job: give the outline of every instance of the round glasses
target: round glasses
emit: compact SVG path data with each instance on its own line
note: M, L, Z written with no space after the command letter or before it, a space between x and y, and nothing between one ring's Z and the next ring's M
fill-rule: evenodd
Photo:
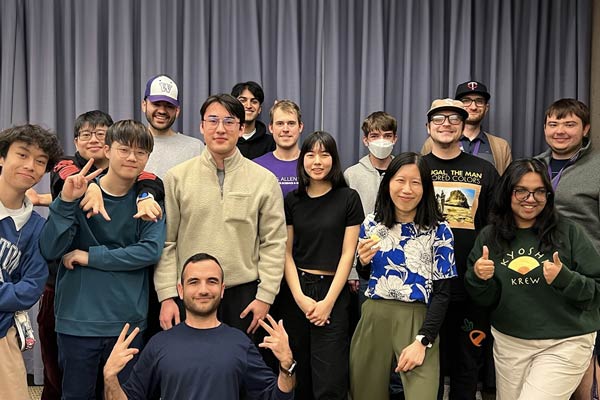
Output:
M542 188L537 189L533 191L529 191L523 188L518 188L513 190L513 194L518 201L526 201L531 195L537 201L541 202L546 201L549 194L547 190Z
M227 117L220 119L216 117L208 117L202 121L204 121L206 127L212 129L216 129L221 122L226 130L233 130L240 122L235 119L236 118L231 117Z
M128 147L117 147L116 149L117 153L120 158L124 159L129 157L129 155L133 153L134 157L139 160L142 160L149 156L149 152L148 152L144 150L137 149L133 149Z

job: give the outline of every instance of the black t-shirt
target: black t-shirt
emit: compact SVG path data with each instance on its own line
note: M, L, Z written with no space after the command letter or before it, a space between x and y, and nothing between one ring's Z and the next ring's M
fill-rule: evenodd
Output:
M305 193L300 194L297 190L289 193L285 199L285 205L286 223L293 226L294 235L293 242L293 258L298 268L332 271L336 271L342 250L345 231L346 227L360 225L364 219L364 214L359 195L355 190L346 187L334 189L319 197L311 198Z
M497 171L493 165L487 161L469 154L462 152L456 158L449 160L440 159L431 153L424 156L431 170L431 174L435 190L435 195L445 218L449 223L454 235L455 245L455 260L459 279L452 279L452 300L462 300L466 298L466 294L463 283L466 270L466 261L478 233L487 223L494 191L499 179Z

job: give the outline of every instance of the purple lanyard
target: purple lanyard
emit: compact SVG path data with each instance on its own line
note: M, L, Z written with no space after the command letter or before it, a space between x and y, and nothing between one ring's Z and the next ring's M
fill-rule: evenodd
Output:
M561 178L563 172L565 168L573 163L578 157L579 153L576 153L566 164L561 168L555 177L552 176L553 172L552 173L551 162L548 162L548 172L549 176L551 179L553 190L556 191L558 185Z
M552 186L554 191L556 191L558 184L561 178L562 173L564 169L564 165L560 170L555 177L552 177L552 169L549 163L548 168L548 173L551 179Z
M481 143L481 141L477 141L474 147L472 152L470 153L475 156L477 156L478 155Z
M470 154L476 156L478 155L481 143L482 142L478 140L475 144L471 153ZM462 151L464 152L464 147L461 141L461 145L460 146Z

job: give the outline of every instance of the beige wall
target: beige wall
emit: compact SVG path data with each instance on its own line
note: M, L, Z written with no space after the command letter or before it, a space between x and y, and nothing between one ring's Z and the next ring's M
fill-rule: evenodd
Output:
M592 42L591 73L590 98L591 124L591 132L592 138L596 152L600 152L600 0L593 0Z

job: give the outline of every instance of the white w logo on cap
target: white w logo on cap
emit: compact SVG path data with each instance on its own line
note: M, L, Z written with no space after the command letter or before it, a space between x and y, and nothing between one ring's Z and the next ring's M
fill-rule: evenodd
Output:
M170 93L171 91L172 84L164 82L159 82L160 87L161 91L166 93Z

